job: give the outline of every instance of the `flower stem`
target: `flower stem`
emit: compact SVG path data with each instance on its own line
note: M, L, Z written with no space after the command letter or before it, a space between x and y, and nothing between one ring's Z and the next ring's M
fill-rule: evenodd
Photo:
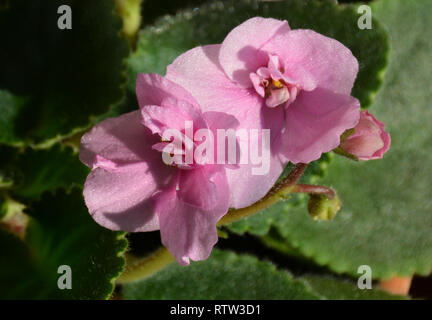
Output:
M243 208L229 211L217 224L219 226L229 224L233 222L237 221L254 214L267 208L271 206L287 196L291 191L303 174L307 167L307 164L300 163L295 166L288 176L283 179L272 188L262 199L248 207Z
M283 179L278 183L268 192L266 196L259 201L248 207L229 211L218 223L218 226L228 224L254 214L269 207L285 197L294 190L300 191L296 189L296 184L303 174L307 167L307 164L300 163L295 166L288 176ZM117 284L123 284L144 279L145 278L152 275L165 267L175 260L165 247L162 247L149 256L142 258L138 258L131 255L126 255L126 268L124 272L117 280Z
M330 199L333 199L335 196L335 191L330 188L324 186L312 185L302 184L298 184L294 186L293 187L290 192L293 193L305 193L317 195L321 195L325 196Z
M158 271L164 268L168 265L175 260L174 258L165 247L162 247L150 255L141 259L129 254L126 254L126 267L124 271L118 279L116 280L117 284L122 284L129 283L134 281L141 280L152 275Z

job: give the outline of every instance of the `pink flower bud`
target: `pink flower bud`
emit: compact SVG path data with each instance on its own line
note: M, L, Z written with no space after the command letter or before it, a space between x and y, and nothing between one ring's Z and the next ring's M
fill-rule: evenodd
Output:
M354 133L347 138L340 144L340 148L345 152L356 157L359 160L364 160L364 161L376 159L381 159L390 146L391 139L389 134L384 129L384 123L379 121L371 114L367 111L362 111L360 117L359 123L356 125Z

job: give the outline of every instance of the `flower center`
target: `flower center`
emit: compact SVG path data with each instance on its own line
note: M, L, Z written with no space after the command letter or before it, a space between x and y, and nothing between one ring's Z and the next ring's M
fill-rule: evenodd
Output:
M250 73L250 78L257 93L264 98L267 106L272 108L287 103L294 101L298 93L299 88L295 82L285 75L285 69L281 64L278 57L275 55L269 55L269 61L267 67L261 67L254 73Z

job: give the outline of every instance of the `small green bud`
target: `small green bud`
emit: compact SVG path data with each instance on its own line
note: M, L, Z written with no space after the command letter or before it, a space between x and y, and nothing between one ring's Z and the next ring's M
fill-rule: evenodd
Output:
M308 209L309 213L314 220L322 220L329 221L333 219L336 215L336 213L340 210L342 203L338 196L336 195L332 198L323 195L319 195L311 194L308 204Z

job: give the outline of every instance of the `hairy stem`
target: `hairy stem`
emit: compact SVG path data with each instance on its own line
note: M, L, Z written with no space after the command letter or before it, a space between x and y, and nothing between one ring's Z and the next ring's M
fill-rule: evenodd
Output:
M305 193L325 196L330 199L332 199L335 197L335 193L333 189L324 186L312 185L302 184L298 184L294 186L293 187L290 192L293 193Z
M121 275L116 281L118 284L122 284L129 283L134 281L141 280L147 277L152 275L158 271L164 268L168 265L175 260L174 258L165 247L162 247L148 256L143 258L138 258L129 254L126 254L126 267L124 271Z
M307 164L300 163L295 166L288 176L283 179L272 188L262 199L255 203L250 206L244 208L232 210L227 213L217 224L219 226L225 225L237 221L261 211L271 206L287 196L291 191L303 174L307 167Z

